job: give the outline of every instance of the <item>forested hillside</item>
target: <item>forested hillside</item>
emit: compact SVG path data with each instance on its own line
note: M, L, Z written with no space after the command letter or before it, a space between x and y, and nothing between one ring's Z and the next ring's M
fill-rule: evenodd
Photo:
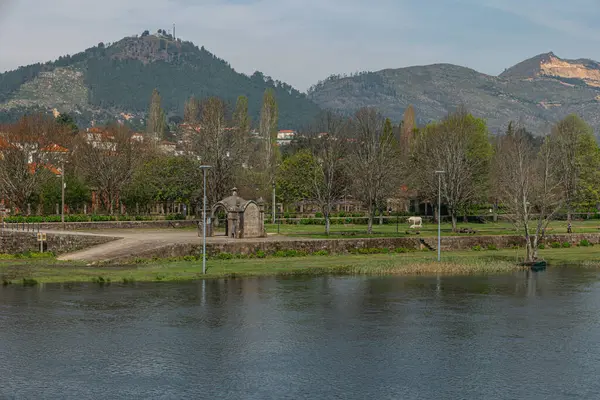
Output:
M310 121L318 111L318 107L303 94L285 83L276 81L256 71L251 77L236 72L229 64L203 48L199 48L190 42L182 41L162 32L152 36L145 31L141 36L127 37L111 45L99 44L78 54L61 57L57 61L23 67L0 75L0 118L10 120L29 110L56 110L76 114L79 121L116 119L122 113L132 114L136 117L144 118L152 92L156 88L161 94L164 108L169 116L183 116L184 103L192 96L199 98L218 96L233 105L240 94L249 98L249 112L255 122L258 118L263 94L266 88L274 88L279 108L280 126L298 128Z

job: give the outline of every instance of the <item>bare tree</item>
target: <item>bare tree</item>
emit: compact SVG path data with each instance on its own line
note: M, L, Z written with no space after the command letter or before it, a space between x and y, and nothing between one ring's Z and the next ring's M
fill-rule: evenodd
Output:
M261 111L259 127L259 133L261 138L264 142L264 154L263 152L264 161L263 170L266 176L266 182L263 183L265 193L271 185L275 182L275 175L279 159L279 150L277 145L278 115L278 108L275 97L274 90L270 88L265 91L263 99L263 103Z
M196 124L200 121L201 113L201 104L196 98L192 96L185 104L184 109L184 122L191 124Z
M472 116L462 110L454 114L449 115L442 123L429 125L419 134L415 141L415 147L411 156L411 181L423 196L430 199L437 198L438 186L436 171L443 171L441 194L451 216L453 230L457 230L457 219L458 213L465 210L467 206L478 200L485 198L489 166L492 154L492 150L485 122Z
M234 115L234 122L229 122L227 118L227 106L223 100L213 97L205 101L202 105L202 113L200 122L201 128L200 132L196 137L195 148L203 164L207 164L212 166L207 182L209 189L209 199L213 204L227 195L235 184L235 178L239 175L247 150L247 131L249 122L243 98L241 99Z
M353 136L355 141L351 147L351 154L349 162L349 169L354 185L354 190L358 198L362 199L368 210L368 234L372 233L375 214L383 196L390 192L396 185L396 181L399 176L399 153L398 144L392 130L384 129L385 120L376 110L369 108L363 108L357 112L351 122Z
M330 217L334 203L340 199L349 185L346 156L348 148L348 144L346 132L348 124L344 118L330 111L326 111L319 115L310 143L310 148L315 161L308 188L312 199L317 202L323 213L325 220L325 230L328 236L330 232Z
M66 154L62 151L55 151L57 146L69 146L72 135L67 127L57 123L53 118L41 115L30 115L22 118L14 124L1 127L0 130L3 134L0 140L0 181L2 193L5 200L23 210L34 195L41 187L44 182L52 176L52 172L57 173L60 161L65 161Z
M100 196L100 200L106 210L113 215L121 191L131 179L136 168L144 158L144 143L132 138L132 133L127 127L120 125L111 125L99 132L89 133L80 137L74 153L77 170Z
M407 154L413 141L414 136L414 132L416 125L415 111L413 106L409 105L405 110L402 123L400 127L400 139L399 141L401 150L403 154Z
M494 183L502 205L507 211L507 216L511 218L516 228L522 231L525 240L526 252L525 262L534 262L538 257L538 249L544 238L549 224L563 204L562 182L553 165L553 155L558 148L548 136L537 155L531 142L522 128L513 129L510 124L508 131L498 139L496 153L494 159L495 178Z

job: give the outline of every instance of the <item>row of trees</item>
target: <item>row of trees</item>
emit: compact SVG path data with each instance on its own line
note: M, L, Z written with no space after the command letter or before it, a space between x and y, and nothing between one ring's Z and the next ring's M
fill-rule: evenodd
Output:
M25 117L15 124L0 127L5 134L0 163L0 180L4 197L22 210L29 204L46 204L56 198L56 180L50 179L53 165L67 174L67 203L73 208L90 200L91 192L95 191L105 211L115 213L117 204L125 204L130 209L143 209L156 202L194 203L200 198L200 163L213 166L208 176L209 201L213 203L228 195L233 185L246 198L268 197L274 184L280 201L288 205L300 200L309 200L319 205L325 217L327 233L332 208L346 194L360 200L368 211L370 233L377 213L383 214L389 199L410 196L437 206L438 183L436 171L442 171L441 195L456 230L459 215L465 215L473 205L491 203L503 209L523 231L527 241L528 257L533 258L550 222L559 211L566 210L569 220L576 209L595 207L600 200L600 152L591 128L575 115L558 122L545 136L533 136L517 123L511 123L503 135L490 136L485 122L460 109L439 122L416 128L414 110L411 106L405 112L404 121L396 125L373 109L363 108L350 117L330 112L322 112L311 127L303 132L294 144L283 149L277 146L278 109L273 90L265 91L256 135L252 135L247 98L240 96L232 110L223 99L209 98L202 101L192 98L185 104L184 126L178 134L184 152L176 156L162 153L158 141L152 139L154 128L150 128L144 141L137 140L126 126L112 124L96 135L77 131L69 118ZM148 127L161 127L165 117L154 93ZM64 147L68 152L44 151L50 144Z
M535 137L518 124L511 123L504 134L493 137L489 134L484 120L476 118L463 109L451 114L442 121L419 128L414 128L414 110L407 109L404 123L396 126L372 109L361 109L352 118L344 118L327 112L311 132L327 132L327 135L310 135L297 152L282 162L278 179L281 194L287 202L307 197L319 203L326 219L326 231L330 230L328 219L333 204L344 193L351 193L363 202L369 212L369 232L377 211L384 209L387 199L403 196L401 186L408 185L418 199L438 206L437 201L438 189L452 221L452 227L456 231L458 215L466 215L472 206L491 203L504 209L506 215L523 231L527 245L527 258L531 260L537 258L537 249L556 213L565 211L570 222L575 209L595 209L600 201L600 151L591 128L577 116L571 115L559 122L545 135ZM438 187L437 171L442 172L441 191Z
M177 155L164 153L158 133L164 131L164 112L160 106L160 95L155 91L152 97L148 122L148 130L142 140L125 125L114 124L80 133L70 117L62 115L57 118L40 115L25 116L16 123L0 126L2 135L0 165L0 180L4 200L22 212L51 212L60 197L60 179L52 179L64 172L67 179L66 203L73 209L79 209L83 204L91 203L93 191L102 210L111 214L118 212L118 205L126 205L129 209L144 210L156 202L181 203L193 203L200 197L199 188L201 181L199 165L206 164L213 166L208 177L209 200L213 203L228 195L234 186L239 185L243 194L249 197L266 196L270 193L280 157L276 143L278 112L273 89L266 89L264 96L264 105L259 123L259 135L255 139L250 135L251 125L246 97L240 95L232 111L224 100L212 97L201 101L191 97L186 105L185 124L177 134L180 150Z

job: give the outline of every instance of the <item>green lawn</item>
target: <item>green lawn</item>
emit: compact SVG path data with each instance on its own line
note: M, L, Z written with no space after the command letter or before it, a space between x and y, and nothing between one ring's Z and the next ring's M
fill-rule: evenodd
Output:
M5 258L0 261L0 281L6 284L35 283L69 282L124 283L151 281L180 281L232 277L283 275L361 274L368 275L426 275L449 274L456 275L469 274L507 273L520 269L518 262L524 255L523 249L515 250L446 252L442 254L443 263L437 263L435 252L418 252L401 254L347 255L316 256L289 258L242 259L224 260L208 260L208 275L202 275L201 261L153 261L148 263L113 267L99 266L88 267L81 263L61 262L51 259L21 258ZM565 249L549 249L541 251L541 256L549 261L551 266L567 265L591 268L600 268L600 246L595 247L577 247Z
M302 237L325 237L323 225L265 224L268 233ZM506 235L519 234L510 222L491 223L459 223L458 228L469 228L475 230L477 235ZM374 236L401 237L414 236L417 230L411 230L406 222L401 220L397 227L395 223L373 226ZM369 237L366 225L344 224L331 225L331 236ZM572 228L574 233L600 233L600 220L587 220L583 221L573 221ZM550 224L548 234L554 234L567 233L567 221L555 221ZM437 236L437 224L424 224L420 230L420 236ZM446 223L441 226L442 236L464 236L469 234L453 234L451 224Z

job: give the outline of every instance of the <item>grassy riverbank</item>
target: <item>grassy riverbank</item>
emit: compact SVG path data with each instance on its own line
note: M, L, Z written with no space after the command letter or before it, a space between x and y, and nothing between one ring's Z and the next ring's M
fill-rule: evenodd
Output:
M317 275L332 274L355 275L456 275L509 273L520 269L516 260L523 255L523 250L503 250L499 251L472 251L443 253L443 263L437 263L435 253L419 252L404 254L345 255L333 256L314 256L287 258L279 257L255 259L209 260L207 275L202 275L201 260L156 260L133 265L113 266L86 266L82 263L58 261L54 259L30 257L0 259L0 282L7 284L25 284L71 282L120 283L144 282L180 281L234 277L285 275ZM593 268L600 268L600 246L563 249L548 249L542 251L542 256L553 265L568 265Z

